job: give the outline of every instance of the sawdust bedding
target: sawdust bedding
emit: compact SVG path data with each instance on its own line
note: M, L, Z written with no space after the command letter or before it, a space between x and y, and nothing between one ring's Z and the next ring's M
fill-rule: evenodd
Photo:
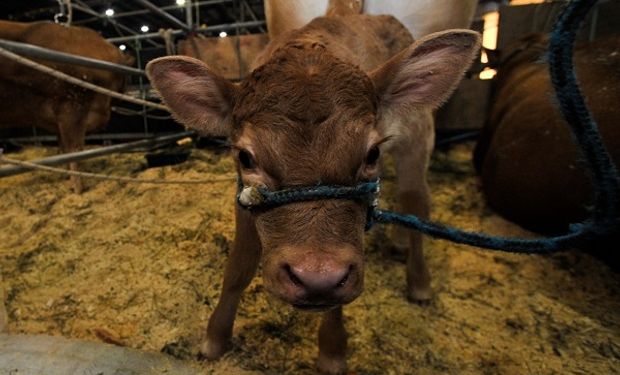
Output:
M160 351L184 360L196 362L200 339L219 295L224 262L233 240L233 208L234 182L205 185L144 185L86 180L87 189L81 196L71 193L66 178L41 172L0 179L0 266L12 333L41 333L106 342L149 351ZM433 278L434 298L428 307L409 303L404 299L404 265L397 259L383 256L381 246L386 246L389 229L376 226L367 237L366 288L362 296L344 309L350 338L349 368L353 374L620 374L620 278L604 264L584 253L571 252L548 256L521 256L487 251L427 238L426 252ZM233 351L217 362L202 364L207 374L254 373L285 374L313 374L319 316L295 311L266 293L258 276L244 295L235 327ZM493 214L485 205L470 161L471 143L435 153L430 174L436 220L468 229L507 235L532 235ZM187 162L174 166L146 169L142 154L124 154L82 162L82 170L147 178L198 179L230 175L234 169L229 156L195 149ZM10 156L29 159L57 153L56 149L32 147ZM393 177L387 172L382 206L392 205Z

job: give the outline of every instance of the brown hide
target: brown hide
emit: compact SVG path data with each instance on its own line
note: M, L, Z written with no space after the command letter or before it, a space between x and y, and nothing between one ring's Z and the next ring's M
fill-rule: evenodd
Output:
M217 73L225 78L235 80L245 77L250 72L250 64L265 47L268 41L267 35L263 34L250 34L252 35L229 36L225 38L216 37L210 38L191 37L185 40L179 42L178 53L196 58L204 62Z
M564 231L568 224L586 219L588 213L587 208L591 201L591 188L588 176L579 160L580 156L566 123L561 117L550 82L547 64L543 57L548 41L544 35L530 35L518 41L502 52L495 96L487 123L476 147L474 159L481 176L484 192L490 205L501 214L527 228L538 232L553 232ZM613 36L580 46L575 51L576 72L584 95L603 136L605 145L616 162L620 159L620 128L617 123L620 117L620 37Z
M110 98L59 80L13 61L0 57L0 127L4 128L37 126L59 135L62 148L66 151L75 151L83 146L85 133L105 126L110 116ZM24 23L0 21L0 38L31 44L63 52L130 66L133 59L122 54L117 47L109 43L93 30L80 27L68 27L46 22ZM65 64L40 61L41 63L76 77L112 90L117 91L122 87L124 76L110 72Z

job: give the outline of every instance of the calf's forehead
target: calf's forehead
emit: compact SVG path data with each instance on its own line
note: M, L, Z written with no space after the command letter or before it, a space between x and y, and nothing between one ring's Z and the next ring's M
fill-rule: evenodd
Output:
M376 100L372 83L367 75L357 67L339 60L320 47L302 45L298 46L289 46L276 51L272 59L254 71L242 82L233 111L233 121L237 126L261 114L273 113L284 117L294 122L309 125L321 123L337 113L353 118L376 112Z

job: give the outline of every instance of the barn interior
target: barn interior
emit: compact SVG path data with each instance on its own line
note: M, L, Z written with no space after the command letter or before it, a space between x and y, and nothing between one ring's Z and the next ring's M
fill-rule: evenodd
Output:
M224 265L234 243L236 170L227 138L199 136L175 121L166 109L146 104L162 102L143 72L148 62L158 57L179 54L198 58L232 82L239 82L251 72L251 62L269 43L269 21L263 0L9 0L0 2L0 20L24 23L43 21L89 28L132 60L137 72L123 72L122 95L149 103L113 98L109 105L111 113L104 126L87 132L81 149L63 150L59 134L34 122L23 127L4 124L11 115L0 111L0 270L0 300L6 308L7 332L3 334L0 311L0 373L39 374L126 373L155 374L316 374L318 314L295 310L266 291L260 270L241 299L233 333L232 350L216 361L205 361L199 354L207 323L220 297ZM483 249L425 236L424 251L432 279L432 299L414 304L405 297L405 255L396 248L394 226L376 225L365 235L365 286L362 295L343 309L349 338L347 358L349 374L620 374L620 278L614 244L618 230L600 240L552 254L528 255ZM489 120L502 67L494 64L494 50L501 51L530 33L548 33L568 1L479 0L470 27L482 33L484 49L448 102L436 112L436 139L428 173L433 221L470 231L530 239L561 234L569 229L542 231L507 217L490 202L472 159L479 137ZM619 35L620 0L598 0L578 32L578 43L588 43ZM384 160L379 208L398 210L395 162L388 157ZM0 37L0 48L56 68L71 65L6 43L6 37ZM605 138L610 154L617 155L619 143ZM79 190L65 171L81 173ZM9 160L32 162L52 169L44 170ZM20 103L27 111L38 112L30 103ZM607 54L614 64L620 51ZM0 71L10 62L1 55ZM605 81L593 85L606 91Z

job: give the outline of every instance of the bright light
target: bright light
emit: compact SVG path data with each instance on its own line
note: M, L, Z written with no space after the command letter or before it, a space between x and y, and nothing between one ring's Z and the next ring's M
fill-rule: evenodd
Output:
M223 31L219 33L219 37L223 38L227 37L227 33L224 31Z
M105 10L105 15L109 17L113 16L115 13L115 11L111 8L109 8Z
M118 47L121 51L125 51L126 49L126 45L122 44Z
M482 44L484 48L492 50L497 47L498 26L499 20L499 12L491 12L483 15L484 22L483 33L483 37ZM492 79L497 72L494 69L486 68L480 73L479 78L483 80L488 79ZM488 63L488 57L484 49L481 54L481 63Z
M149 27L146 25L142 25L144 26L141 26L140 30L145 33L149 31Z
M181 6L185 5L186 1L184 0L176 0L176 4L180 6Z

